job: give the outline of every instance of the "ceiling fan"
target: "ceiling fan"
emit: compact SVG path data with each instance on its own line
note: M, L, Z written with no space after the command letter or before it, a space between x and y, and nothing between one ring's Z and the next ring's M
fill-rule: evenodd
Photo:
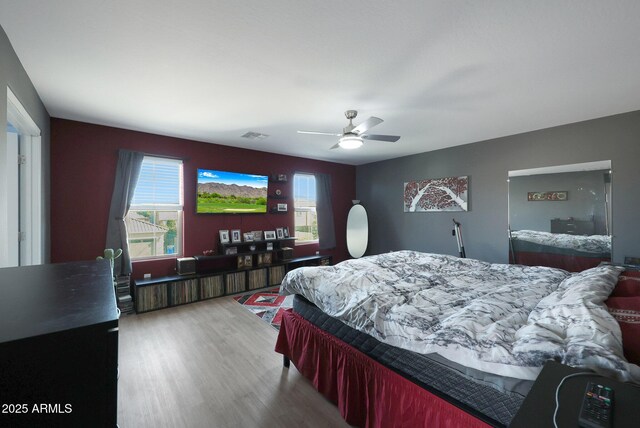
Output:
M330 149L340 148L351 149L360 148L363 144L363 140L376 140L390 142L395 142L399 140L401 136L366 134L367 130L383 122L381 118L373 117L369 118L357 126L353 125L352 121L357 115L357 110L346 110L345 115L350 123L344 128L342 133L330 133L310 131L296 131L299 133L304 134L327 135L336 136L340 137L338 143Z

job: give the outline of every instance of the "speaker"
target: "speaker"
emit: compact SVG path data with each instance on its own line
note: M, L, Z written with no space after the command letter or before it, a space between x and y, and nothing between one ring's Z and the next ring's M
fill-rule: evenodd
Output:
M195 258L191 257L186 257L182 258L176 258L176 272L180 275L191 275L196 273L196 262Z
M288 247L284 247L280 250L282 250L282 259L284 260L288 260L293 258L293 248Z

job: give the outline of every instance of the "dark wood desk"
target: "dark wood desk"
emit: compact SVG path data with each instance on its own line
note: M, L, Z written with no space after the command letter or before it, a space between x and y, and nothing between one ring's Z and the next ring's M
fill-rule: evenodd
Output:
M615 393L612 422L612 427L631 427L636 428L640 426L640 388L607 378L594 375L585 375L567 379L560 390L559 399L560 404L557 416L558 427L578 427L578 418L586 386L589 381L594 381L604 386L608 386L614 389ZM570 374L589 371L572 368L556 362L551 361L546 364L518 412L509 426L515 428L538 428L553 427L553 415L555 408L555 391L562 378Z
M115 427L117 414L118 315L110 267L108 260L101 260L0 269L0 406L0 426L23 427Z

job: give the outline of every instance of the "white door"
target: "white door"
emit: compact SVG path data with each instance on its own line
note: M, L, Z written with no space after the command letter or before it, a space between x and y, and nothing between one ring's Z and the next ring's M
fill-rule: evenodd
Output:
M19 167L18 163L19 155L19 136L17 130L10 124L7 125L7 143L5 163L6 162L5 168L7 191L6 207L7 225L6 234L5 238L7 242L5 246L6 250L6 258L2 264L3 267L20 266L20 249L19 242L20 220L19 179Z
M0 147L0 165L4 164L5 168L0 169L0 189L6 187L5 199L0 194L0 225L7 227L0 227L0 266L21 266L44 263L43 222L43 211L41 145L40 130L11 90L7 87L7 147Z

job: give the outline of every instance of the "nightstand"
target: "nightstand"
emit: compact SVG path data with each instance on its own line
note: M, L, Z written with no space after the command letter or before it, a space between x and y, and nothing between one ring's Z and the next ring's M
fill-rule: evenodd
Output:
M640 388L611 379L595 375L582 375L566 379L559 393L559 408L557 416L558 427L578 427L578 418L587 382L592 381L613 388L615 392L612 421L612 427L640 427ZM555 408L555 392L558 385L565 376L575 373L584 372L589 373L589 371L570 367L550 360L545 365L518 412L509 426L514 428L529 427L536 428L553 427L553 416Z

